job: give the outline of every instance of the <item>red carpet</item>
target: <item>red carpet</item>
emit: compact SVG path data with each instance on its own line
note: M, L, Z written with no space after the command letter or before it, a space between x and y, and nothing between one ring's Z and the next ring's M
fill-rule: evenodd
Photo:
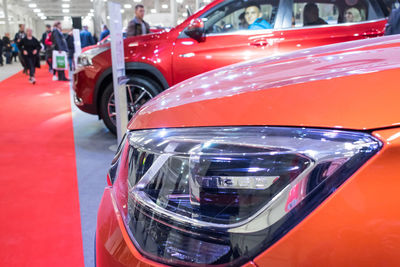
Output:
M54 82L44 66L36 75L37 85L31 85L28 81L28 77L20 73L0 83L0 97L1 101L0 110L0 172L1 176L0 195L0 266L83 266L83 258L79 203L74 144L73 130L68 82Z

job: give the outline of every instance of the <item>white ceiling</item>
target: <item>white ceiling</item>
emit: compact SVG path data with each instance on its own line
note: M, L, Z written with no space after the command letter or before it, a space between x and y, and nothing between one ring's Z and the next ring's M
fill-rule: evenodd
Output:
M30 15L36 14L37 17L43 16L50 20L53 19L59 19L65 16L80 17L86 17L94 9L92 0L7 0L9 4L18 6L25 7L29 10ZM132 6L125 7L125 13L132 14L134 13L134 6L139 3L144 5L147 13L154 12L157 6L159 7L158 12L165 13L170 13L170 0L114 0L114 1L122 4L123 6L127 4ZM187 6L194 10L195 6L196 0L177 0L178 14L183 14L185 11ZM199 0L200 5L204 2L210 2L210 0Z

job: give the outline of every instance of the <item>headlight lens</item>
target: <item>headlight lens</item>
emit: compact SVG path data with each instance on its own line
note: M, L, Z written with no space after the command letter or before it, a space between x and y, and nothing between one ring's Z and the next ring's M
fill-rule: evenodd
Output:
M114 165L116 179L113 188L118 207L134 243L143 254L158 261L176 265L208 265L241 264L253 258L287 232L308 214L381 148L381 143L369 134L354 132L297 128L242 127L228 128L214 127L210 128L190 128L135 131L128 133L121 155Z
M78 65L83 66L88 66L92 65L92 59L96 56L110 49L110 47L108 46L99 46L101 47L96 47L88 50L82 53L78 58Z

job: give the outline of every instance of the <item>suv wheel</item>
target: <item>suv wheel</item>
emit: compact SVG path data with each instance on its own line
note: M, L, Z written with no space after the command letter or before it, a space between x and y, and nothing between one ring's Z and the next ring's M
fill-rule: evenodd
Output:
M133 116L140 108L141 106L149 100L154 97L162 91L161 87L157 83L146 77L136 75L130 79L127 85L128 114L128 120L130 120ZM114 134L116 134L116 111L113 88L113 84L109 84L104 91L101 97L100 102L100 115L104 123L109 130Z

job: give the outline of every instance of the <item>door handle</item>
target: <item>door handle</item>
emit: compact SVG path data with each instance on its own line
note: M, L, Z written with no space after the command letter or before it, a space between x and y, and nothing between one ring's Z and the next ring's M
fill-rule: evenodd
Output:
M258 47L263 47L268 46L268 41L265 39L259 39L255 40L254 39L251 43L250 41L250 45Z

